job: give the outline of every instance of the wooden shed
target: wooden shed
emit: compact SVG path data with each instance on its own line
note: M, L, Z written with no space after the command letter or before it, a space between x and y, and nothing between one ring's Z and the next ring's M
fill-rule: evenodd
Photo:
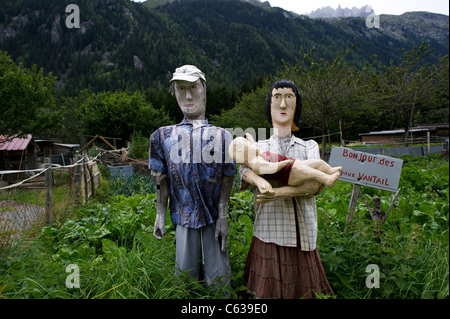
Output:
M425 144L429 141L431 143L444 143L446 138L449 136L449 123L440 123L438 124L422 125L409 129L408 140L408 144ZM373 132L358 134L361 136L363 144L370 145L395 144L400 145L404 143L405 133L405 129L396 129L394 130L377 131Z
M44 162L44 157L52 157L52 164L57 164L63 166L73 164L75 154L75 150L81 146L78 144L73 144L61 143L61 140L53 138L36 138L35 142L38 145L39 151L37 155L41 164Z
M33 169L36 168L36 155L38 148L31 134L28 134L26 137L22 138L0 135L0 171L21 170ZM6 174L2 179L11 182L13 178L17 180L21 178L20 174Z

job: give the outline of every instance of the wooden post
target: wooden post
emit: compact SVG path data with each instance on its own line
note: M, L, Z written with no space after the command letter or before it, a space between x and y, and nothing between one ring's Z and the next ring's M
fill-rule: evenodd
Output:
M86 197L86 201L91 197L93 196L93 190L92 175L89 163L90 162L86 159L84 167L85 173L85 181Z
M9 154L7 150L5 152L4 159L5 165L5 167L7 170L9 166L10 168L9 158ZM6 182L7 180L8 184L11 184L12 182L12 174L6 174Z
M81 165L77 162L81 159L81 155L77 155L75 158L75 163L78 163L74 168L73 186L74 190L75 203L77 204L81 204L83 203L81 182L82 178L82 172Z
M46 225L50 226L52 223L53 216L52 215L52 178L51 161L51 157L46 157L45 160L45 180L46 197L45 206L45 221Z
M353 185L353 189L349 205L348 210L348 214L346 220L347 224L352 220L350 219L354 216L354 212L356 205L356 204L360 190L360 185L354 184Z
M82 191L82 202L83 204L87 202L88 198L88 188L86 172L87 168L87 162L86 151L84 151L83 154L83 158L81 168L82 168L81 173L82 171L82 177L81 175L82 181L82 186L83 184Z
M346 234L347 228L349 225L351 220L355 213L355 209L358 198L360 191L360 185L354 184L353 185L353 189L350 201L346 218L346 226L344 230L344 234Z

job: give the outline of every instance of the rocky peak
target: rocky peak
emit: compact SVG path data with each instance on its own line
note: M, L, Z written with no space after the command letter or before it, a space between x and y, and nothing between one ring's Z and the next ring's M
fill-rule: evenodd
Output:
M360 8L355 7L351 8L342 8L339 4L336 10L329 6L323 7L311 12L312 13L306 14L311 18L333 18L356 17L367 17L372 14L374 14L374 11L370 5L367 5Z

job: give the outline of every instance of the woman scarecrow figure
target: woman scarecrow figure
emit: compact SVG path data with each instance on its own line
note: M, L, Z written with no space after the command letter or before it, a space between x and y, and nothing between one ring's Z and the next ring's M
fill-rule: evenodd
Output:
M241 185L241 191L250 186L254 187L256 217L254 223L254 232L246 263L244 276L249 292L258 298L276 298L281 299L304 298L314 298L316 293L325 294L334 294L329 284L316 246L317 234L317 214L315 196L326 187L317 183L317 189L312 193L306 193L294 186L287 186L278 181L264 179L245 165L241 165L240 169ZM265 112L267 120L272 124L275 133L267 140L256 142L262 153L266 151L297 160L320 159L318 144L314 140L305 141L294 136L291 131L298 131L300 122L302 106L302 100L297 88L292 81L281 80L274 83L266 99Z

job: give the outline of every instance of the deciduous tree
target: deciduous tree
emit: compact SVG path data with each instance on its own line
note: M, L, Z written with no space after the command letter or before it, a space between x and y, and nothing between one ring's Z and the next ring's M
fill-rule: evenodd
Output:
M58 124L60 118L59 114L55 109L54 87L55 77L51 75L45 75L42 69L38 70L35 65L30 69L25 68L20 64L17 65L6 52L0 50L0 134L11 136L23 136L26 134L42 134L54 128Z

